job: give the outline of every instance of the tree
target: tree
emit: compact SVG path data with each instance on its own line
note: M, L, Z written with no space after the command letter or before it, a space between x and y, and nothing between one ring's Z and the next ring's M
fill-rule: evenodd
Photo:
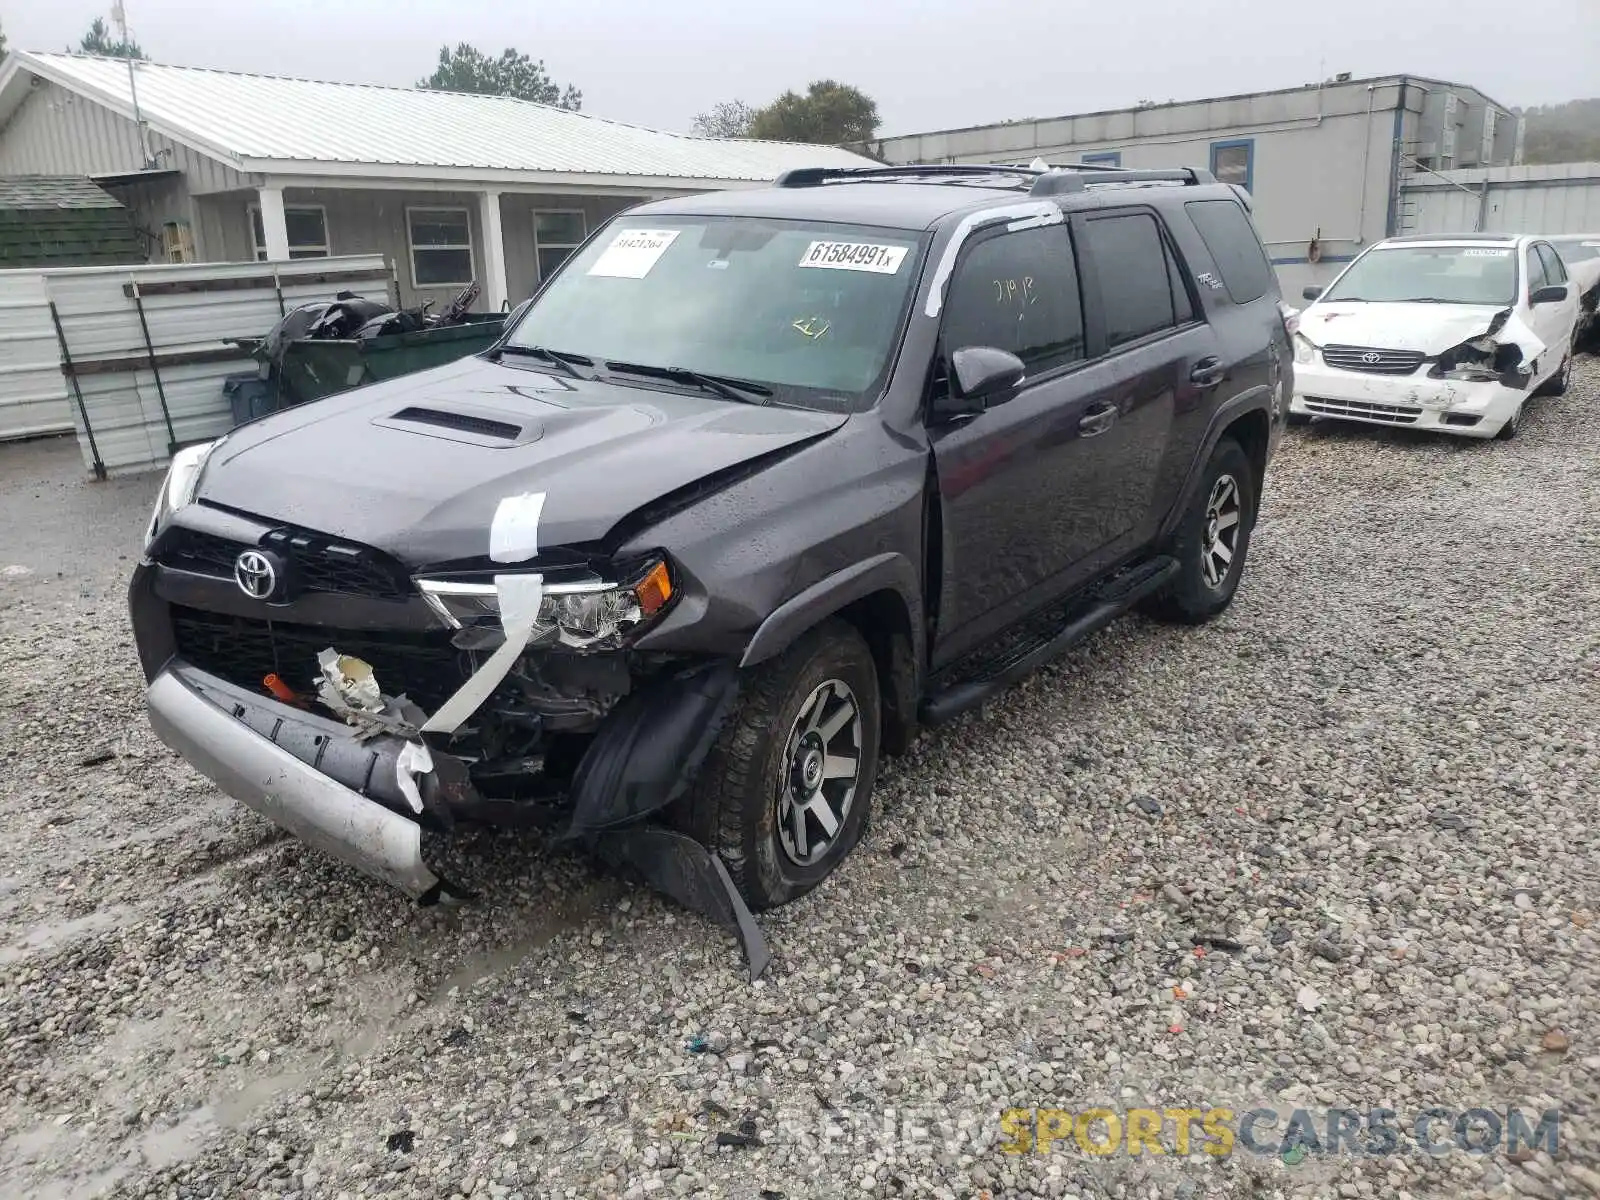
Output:
M144 60L148 58L136 42L124 36L114 40L104 18L95 17L88 32L80 41L79 52L100 56Z
M432 75L417 84L418 88L466 93L509 96L576 111L581 110L582 92L570 85L563 88L550 78L542 60L537 62L511 48L504 49L498 58L491 58L467 43L460 43L452 51L447 45L440 48L438 65Z
M708 112L699 114L693 120L692 131L697 136L717 138L745 138L750 136L751 127L757 112L741 100L719 102Z
M1562 104L1530 107L1522 113L1526 119L1524 161L1530 164L1593 161L1600 159L1600 98L1571 100Z
M877 107L874 101L856 88L829 79L810 83L804 96L789 90L755 114L750 124L749 135L754 138L834 145L865 142L872 139L879 124Z
M4 34L3 27L0 27L0 60L3 60L7 52L6 45L6 39Z

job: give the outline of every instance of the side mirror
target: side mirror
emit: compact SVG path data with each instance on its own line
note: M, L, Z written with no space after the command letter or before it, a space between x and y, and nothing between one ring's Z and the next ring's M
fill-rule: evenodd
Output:
M985 398L1015 386L1025 376L1026 368L1022 360L1012 353L992 347L980 346L957 349L952 356L952 374L959 395L967 399Z
M1564 301L1568 295L1568 288L1566 284L1555 284L1542 287L1534 291L1530 296L1529 303L1533 306Z
M1303 288L1302 295L1305 300L1309 301L1313 301L1319 298L1325 289L1320 286L1311 285Z
M1025 364L1015 354L993 347L977 346L958 349L951 356L950 370L953 394L936 400L933 410L936 416L949 417L978 414L986 410L990 397L1003 398L999 396L1022 380L1026 371Z

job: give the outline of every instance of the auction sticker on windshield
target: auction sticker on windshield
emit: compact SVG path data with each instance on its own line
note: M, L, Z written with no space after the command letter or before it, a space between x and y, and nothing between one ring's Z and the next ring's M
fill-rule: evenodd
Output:
M610 244L589 269L587 274L594 276L643 279L678 236L680 231L662 230L626 229L617 233Z
M1481 249L1469 248L1464 251L1464 257L1507 257L1512 251L1505 249Z
M896 274L907 253L908 247L881 244L823 241L813 241L797 263L801 267L839 269L888 274Z

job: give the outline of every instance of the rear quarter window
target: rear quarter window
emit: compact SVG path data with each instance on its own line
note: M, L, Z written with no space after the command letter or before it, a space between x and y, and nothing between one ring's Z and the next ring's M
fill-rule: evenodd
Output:
M1272 269L1248 216L1240 205L1231 200L1190 201L1184 206L1208 249L1231 299L1238 304L1249 303L1265 295L1273 286Z

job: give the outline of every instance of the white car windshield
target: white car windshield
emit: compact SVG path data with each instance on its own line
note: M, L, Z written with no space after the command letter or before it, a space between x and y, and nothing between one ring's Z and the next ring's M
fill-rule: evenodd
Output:
M1507 306L1516 302L1516 252L1512 245L1486 246L1407 245L1374 249L1358 260L1319 298L1323 301L1409 302Z
M537 348L624 378L631 374L687 382L688 372L733 384L756 384L777 403L844 411L876 397L888 374L919 268L922 244L917 232L751 217L640 217L617 221L565 264L507 339L510 347Z

